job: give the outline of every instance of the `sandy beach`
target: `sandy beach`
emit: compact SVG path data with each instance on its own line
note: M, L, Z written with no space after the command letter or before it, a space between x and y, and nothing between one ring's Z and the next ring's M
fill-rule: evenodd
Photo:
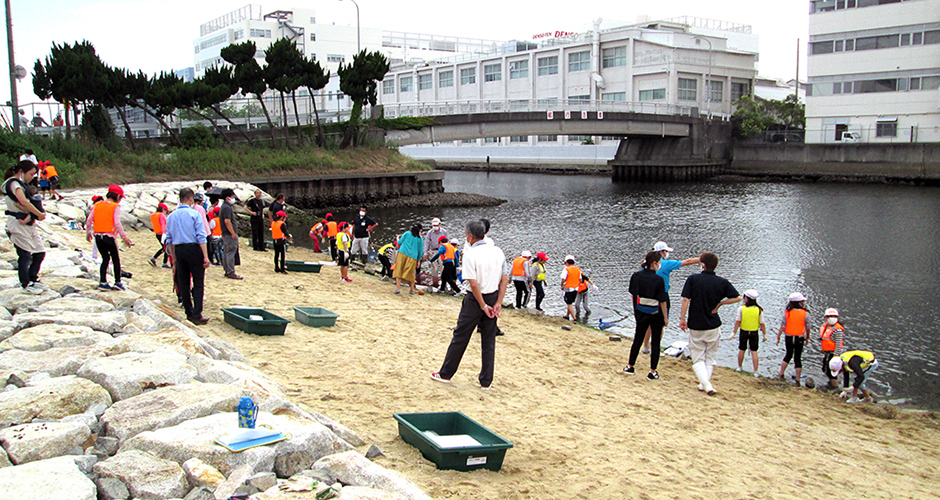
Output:
M436 295L392 295L393 285L361 273L351 273L352 284L339 281L339 268L324 266L321 274L273 274L273 252L259 253L242 246L239 271L245 281L226 280L217 266L208 270L205 314L212 321L200 329L234 344L255 366L280 382L292 399L347 425L387 454L376 462L400 472L436 498L478 499L575 498L683 499L938 498L940 494L940 425L935 414L903 410L885 405L848 405L829 395L719 368L713 381L720 394L709 398L697 390L689 362L664 356L659 368L660 381L647 381L648 357L642 354L634 377L622 373L631 343L610 341L605 333L580 326L564 331L564 320L506 309L499 322L506 335L497 339L495 383L489 392L481 391L476 380L481 349L475 337L451 386L432 381L428 375L439 368L459 310L459 298ZM460 411L512 442L501 471L442 472L399 438L393 412ZM315 329L293 321L282 337L260 337L243 333L223 322L220 308L236 305L256 306L293 320L292 305L322 306L341 315L335 327ZM135 275L127 284L136 291L176 308L169 270L150 267L146 262L157 248L151 232L129 232L137 246L122 250L122 264ZM305 249L291 248L288 260L316 261L324 258ZM729 341L721 349L737 349Z

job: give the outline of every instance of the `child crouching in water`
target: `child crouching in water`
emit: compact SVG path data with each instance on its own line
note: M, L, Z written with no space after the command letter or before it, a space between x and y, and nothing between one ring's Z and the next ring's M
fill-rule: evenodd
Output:
M287 274L285 262L286 256L286 243L292 239L291 235L287 233L286 214L284 211L277 211L272 222L271 227L274 250L274 265L276 273L280 273Z
M725 340L730 340L740 331L739 342L738 365L737 371L741 372L746 350L751 350L754 377L758 376L759 357L757 352L759 343L758 330L761 332L766 343L766 326L762 316L763 308L756 303L760 293L754 289L749 289L744 292L744 302L738 311L732 334Z

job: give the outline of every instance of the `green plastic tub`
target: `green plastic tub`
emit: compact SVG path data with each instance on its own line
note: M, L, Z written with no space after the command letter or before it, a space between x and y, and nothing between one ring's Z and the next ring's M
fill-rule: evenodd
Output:
M321 263L286 260L285 263L287 271L298 272L319 273L321 268Z
M294 306L295 319L305 325L313 327L333 327L339 315L326 309L319 307L310 307Z
M286 327L290 321L267 311L263 309L255 308L223 308L224 321L236 328L251 334L262 335L285 335ZM262 316L262 320L257 320L249 319L251 315Z
M507 449L514 445L460 412L436 412L434 413L397 413L392 416L398 421L399 434L405 442L419 449L425 458L435 463L438 469L446 469L462 471L470 471L483 468L495 471L500 470Z

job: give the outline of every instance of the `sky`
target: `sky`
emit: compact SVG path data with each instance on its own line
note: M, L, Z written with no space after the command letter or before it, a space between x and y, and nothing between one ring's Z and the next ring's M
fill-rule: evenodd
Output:
M602 29L636 22L640 15L652 20L691 16L749 24L760 39L759 75L786 80L795 78L798 38L804 55L808 29L808 0L790 0L767 2L748 0L675 0L652 2L645 0L580 0L576 2L483 0L456 2L449 0L358 0L361 26L389 30L499 40L530 40L533 34L559 30L580 32L589 30L594 19L603 18ZM201 24L251 3L261 5L263 13L301 7L315 9L318 21L355 26L357 10L350 0L269 0L250 2L246 0L10 0L13 20L14 60L31 74L35 60L46 58L53 43L71 43L85 39L92 42L102 60L110 65L150 74L193 66L193 40L198 37ZM28 76L17 84L20 105L38 102ZM8 78L0 80L0 103L8 102L11 94ZM800 57L801 81L805 74L805 57ZM8 51L2 50L2 65L8 67Z

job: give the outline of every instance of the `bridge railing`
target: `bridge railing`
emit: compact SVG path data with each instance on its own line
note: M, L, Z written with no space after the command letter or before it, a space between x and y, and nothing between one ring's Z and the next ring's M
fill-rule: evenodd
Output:
M624 112L663 115L694 116L699 112L697 107L645 101L630 102L542 99L530 99L514 100L501 99L497 100L470 100L423 102L404 102L383 104L385 118L394 118L408 116L434 116L485 113L516 112L546 112L551 111L562 114L557 119L564 119L564 112L569 111L573 114L583 111Z

